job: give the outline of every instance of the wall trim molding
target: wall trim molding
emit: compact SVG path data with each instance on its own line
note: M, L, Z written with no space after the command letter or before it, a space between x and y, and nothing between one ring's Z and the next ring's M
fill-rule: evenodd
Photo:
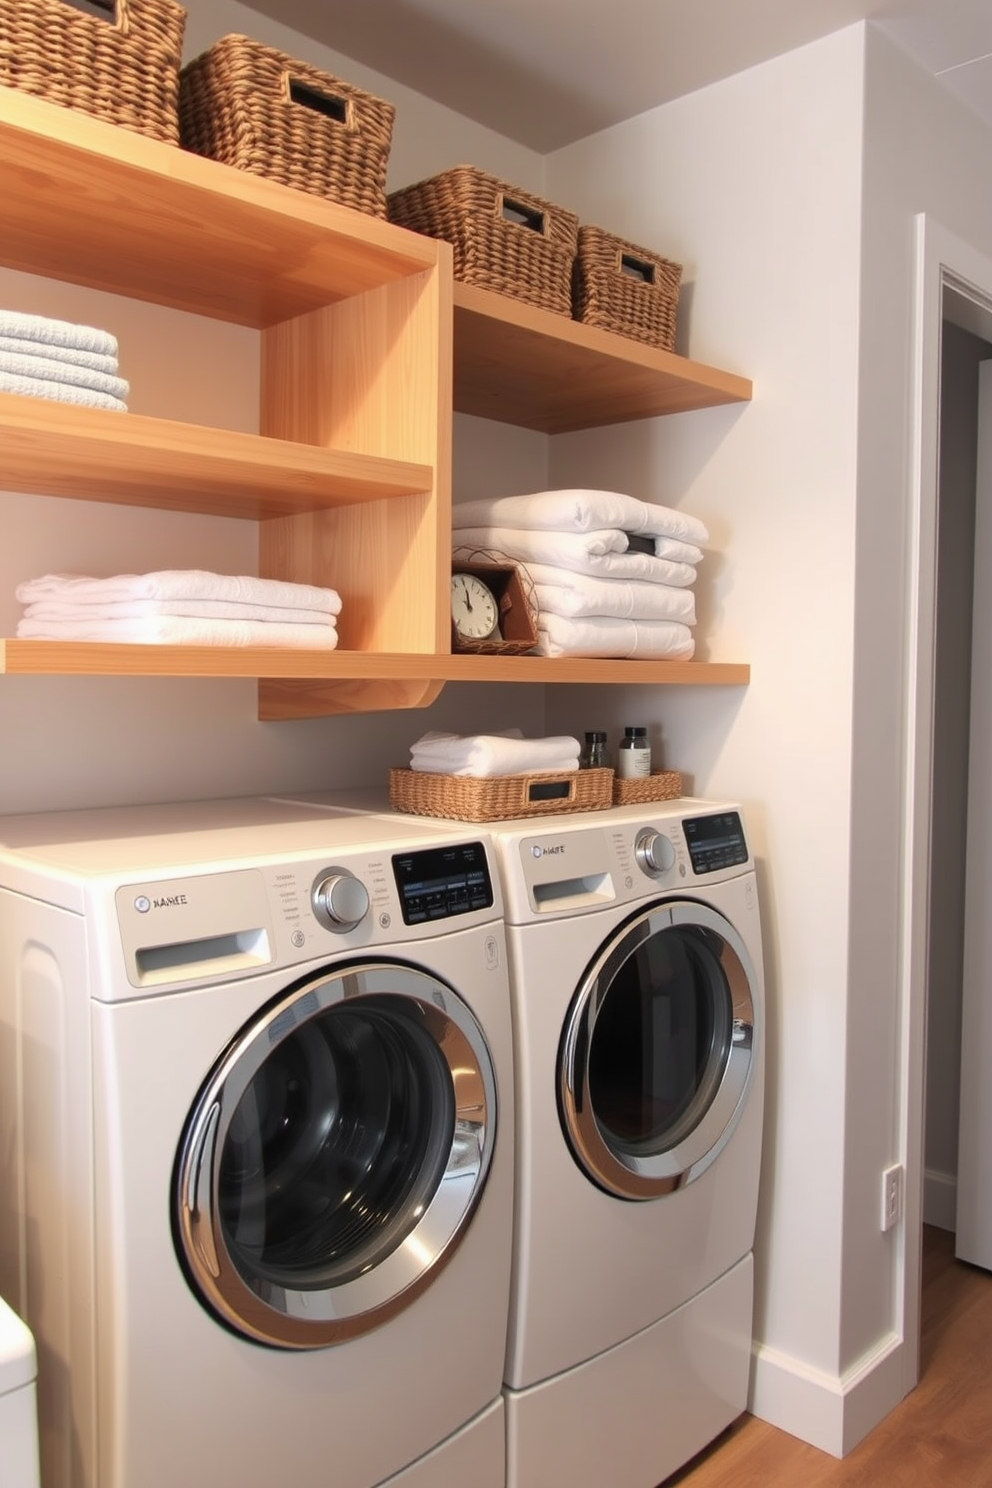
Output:
M840 1376L813 1368L802 1361L761 1344L754 1345L748 1408L751 1414L839 1459L848 1454L905 1396L904 1340L892 1332L879 1339L876 1347Z
M923 1223L951 1232L956 1231L957 1185L957 1175L927 1168L924 1172L923 1195Z

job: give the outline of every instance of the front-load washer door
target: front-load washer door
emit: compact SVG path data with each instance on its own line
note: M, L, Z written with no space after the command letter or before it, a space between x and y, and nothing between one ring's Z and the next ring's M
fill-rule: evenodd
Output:
M174 1191L176 1245L191 1285L205 1304L233 1330L271 1346L300 1349L326 1346L371 1330L403 1308L428 1285L463 1237L489 1172L496 1132L496 1086L493 1066L482 1031L468 1007L447 984L409 965L379 961L342 965L296 987L259 1013L229 1046L206 1082L190 1116L178 1154Z
M571 1003L559 1049L558 1102L563 1129L579 1167L602 1189L624 1199L650 1199L686 1185L707 1169L727 1142L742 1113L753 1068L758 998L753 967L740 936L726 919L706 905L684 900L658 903L633 917L618 928L590 965Z

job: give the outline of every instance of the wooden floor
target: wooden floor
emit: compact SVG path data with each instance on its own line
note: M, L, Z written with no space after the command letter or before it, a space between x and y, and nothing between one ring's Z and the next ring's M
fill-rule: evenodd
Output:
M702 1454L665 1482L664 1488L848 1488L992 1488L992 1274L955 1260L953 1234L928 1227L924 1229L921 1360L921 1379L915 1390L847 1457L839 1461L754 1418L745 1415Z

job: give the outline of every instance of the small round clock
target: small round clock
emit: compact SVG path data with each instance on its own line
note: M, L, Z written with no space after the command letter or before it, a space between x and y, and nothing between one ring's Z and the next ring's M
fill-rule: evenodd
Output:
M482 640L499 637L499 606L491 589L475 574L454 571L451 578L451 611L456 633L459 638L469 641Z

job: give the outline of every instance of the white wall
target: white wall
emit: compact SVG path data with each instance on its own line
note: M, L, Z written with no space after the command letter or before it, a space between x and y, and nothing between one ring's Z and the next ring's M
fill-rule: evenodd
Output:
M899 950L910 469L912 443L914 214L924 210L987 254L992 243L992 203L985 188L990 130L872 27L859 25L561 151L549 160L548 195L577 206L583 217L684 262L689 291L679 349L754 377L753 405L557 440L551 453L554 483L611 484L691 509L711 525L713 551L700 576L700 654L751 662L752 684L742 695L655 690L549 691L548 720L552 729L648 721L664 743L665 763L684 769L697 793L743 800L762 878L769 1015L768 1125L757 1248L755 1411L832 1451L844 1452L898 1399L908 1384L900 1335L904 1233L880 1231L880 1172L901 1156L904 1036Z
M833 1384L840 1373L841 1240L844 1206L845 1065L853 626L863 35L857 27L696 93L556 154L549 160L548 195L577 204L581 216L684 263L683 351L754 378L753 403L557 440L551 459L554 482L606 483L691 510L708 524L713 542L699 579L700 655L750 661L752 681L746 690L604 689L595 695L549 690L549 727L646 722L661 733L665 763L686 771L696 793L742 800L762 882L769 1023L767 1133L757 1254L756 1337L776 1368ZM887 1325L888 1297L881 1296L865 1323L877 1332ZM802 1415L782 1409L779 1422L802 1434Z
M907 555L917 499L912 467L915 355L914 286L914 226L921 213L987 260L992 254L992 201L985 189L992 130L871 26L867 29L861 356L859 367L859 497L855 703L855 809L851 881L852 913L848 1137L850 1161L871 1126L873 1069L888 1048L910 1039L922 1046L923 1030L908 1025L909 993L898 952L900 863L903 789L901 745L910 613L914 593ZM853 1205L845 1223L845 1346L853 1349L859 1337L858 1312L869 1290L887 1273ZM901 1079L896 1089L896 1120L910 1119L900 1138L913 1149L918 1133L909 1129L922 1111L922 1092ZM910 1252L918 1236L895 1236Z
M0 681L0 724L5 768L0 779L0 812L8 812L333 786L383 785L389 765L406 763L408 745L429 727L503 727L515 722L529 734L543 732L543 687L448 686L432 708L376 715L264 724L257 721L255 683L242 680L121 679L3 677ZM134 411L238 429L257 429L258 381L257 335L250 330L0 269L0 305L108 327L120 338L122 374L131 382L130 406ZM105 574L173 567L201 567L226 572L257 572L257 527L252 523L0 492L0 634L12 635L21 610L13 591L19 580L56 570ZM189 59L227 32L245 33L388 99L398 106L387 182L390 189L468 159L521 185L543 189L544 159L230 0L189 0L184 56ZM504 428L495 446L491 426L456 418L455 495L487 495L498 472L510 487L540 488L547 483L547 441L541 436Z

